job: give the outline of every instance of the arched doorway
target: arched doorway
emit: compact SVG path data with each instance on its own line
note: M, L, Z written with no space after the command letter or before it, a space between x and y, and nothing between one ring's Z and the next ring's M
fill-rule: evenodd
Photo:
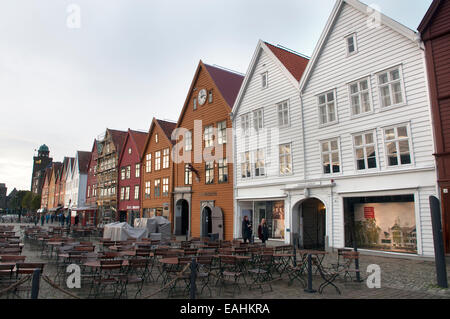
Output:
M304 249L325 250L326 224L326 208L323 202L315 198L311 198L304 201L300 206L300 215L301 219L300 223L301 227L301 231L302 245Z
M189 202L183 199L181 199L177 202L176 206L175 219L175 228L176 226L175 233L177 235L186 235L188 231L189 225Z
M211 208L207 207L205 207L202 212L202 236L207 238L208 234L212 233L212 212Z

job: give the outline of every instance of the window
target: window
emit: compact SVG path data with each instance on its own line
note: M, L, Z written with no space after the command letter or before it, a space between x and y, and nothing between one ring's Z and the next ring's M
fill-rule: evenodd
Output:
M149 181L145 182L145 198L148 199L150 198L151 194L151 183L152 182Z
M130 147L128 150L128 154L131 154L132 153L132 149Z
M160 179L156 179L155 182L154 191L155 195L155 199L156 198L160 197L161 193L160 195L161 187L161 181Z
M285 144L279 146L279 161L280 175L287 175L292 173L292 169L291 148L291 144Z
M185 134L184 139L185 137L185 151L191 151L192 149L192 133L191 131L187 131Z
M193 109L196 110L197 108L197 98L194 98L193 101Z
M251 176L251 172L250 157L250 152L246 152L241 154L241 175L243 179L252 177Z
M353 137L357 170L364 170L377 168L376 149L375 141L373 132L368 133L358 134Z
M346 38L347 55L349 56L354 54L357 53L357 47L356 34L352 34L352 35L346 37L345 40Z
M89 199L90 195L90 186L88 186L87 191L87 196Z
M134 192L134 199L137 200L139 199L139 195L140 189L139 185L135 185Z
M213 184L214 182L214 163L213 161L211 162L206 162L205 173L206 180L205 181L206 184Z
M161 153L162 152L158 151L156 152L155 153L155 170L157 171L161 169Z
M169 168L169 154L170 150L171 149L167 148L163 150L163 166L164 170L165 168Z
M378 81L379 91L381 102L381 107L387 107L402 104L404 101L402 85L402 79L401 75L400 66L395 68L378 74Z
M368 78L352 83L349 86L351 106L351 110L353 117L361 114L370 112L372 108L371 107L369 87L369 78Z
M213 101L213 90L209 90L208 95L208 103L212 103Z
M222 159L218 161L218 178L219 178L218 182L221 183L227 183L228 181L228 168L227 161L226 159Z
M253 112L253 122L255 131L258 131L262 129L263 127L263 109L260 109Z
M245 114L241 116L241 124L242 134L247 136L249 134L250 122L250 114Z
M121 187L120 200L124 200L125 196L125 188L123 187ZM103 190L102 188L101 193Z
M335 93L334 91L330 91L330 92L323 94L318 97L319 112L320 124L323 125L335 122L337 121L336 115L335 98Z
M323 169L323 173L326 174L340 173L340 158L339 153L338 140L336 139L328 141L321 143L322 163Z
M268 72L264 72L266 73L261 74L261 80L262 88L264 89L268 87Z
M158 134L155 134L155 143L158 143L159 142L159 138Z
M169 193L169 178L163 178L163 188L162 193L163 197L167 197Z
M131 166L127 166L126 169L126 179L130 179L131 177Z
M213 131L214 127L211 125L204 127L204 137L205 147L212 147L213 145Z
M190 168L190 164L185 164L185 185L192 185L192 172Z
M146 155L146 172L149 173L152 171L152 154L150 153Z
M125 200L129 200L130 198L130 188L128 185L125 189Z
M278 121L279 127L289 126L289 106L288 101L286 101L278 104L277 103Z
M222 121L217 124L218 134L218 143L219 145L226 144L227 142L227 130L226 121Z
M135 165L135 177L138 178L140 177L140 165L141 167L140 163L139 163Z
M121 171L121 180L125 180L126 178L126 168L122 168Z
M410 136L408 130L408 126L404 125L405 126L399 126L397 127L384 129L384 136L386 148L387 160L387 165L391 167L396 166L407 165L412 164L412 159L410 149Z
M255 151L254 156L255 156L254 171L255 176L258 177L265 176L265 164L264 151L263 149L259 149Z

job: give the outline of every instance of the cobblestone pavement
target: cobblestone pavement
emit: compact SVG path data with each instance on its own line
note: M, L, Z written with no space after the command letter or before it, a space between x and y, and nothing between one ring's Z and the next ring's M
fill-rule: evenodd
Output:
M286 278L272 282L272 291L265 285L263 294L260 289L250 289L244 285L234 296L226 289L224 293L219 296L217 294L218 289L212 286L212 295L205 289L204 294L197 296L204 299L221 299L225 298L244 299L450 299L450 289L441 289L435 286L436 278L434 261L393 257L384 257L361 255L360 262L363 279L367 277L366 269L368 265L375 264L381 267L381 289L369 289L365 282L359 283L349 281L337 280L336 284L343 294L339 295L333 287L329 286L324 290L323 294L315 293L306 293L301 285L297 281L290 287ZM26 242L22 254L27 256L27 262L47 262L44 272L50 279L54 279L56 268L54 261L40 255L39 250ZM39 298L46 299L62 299L71 297L57 290L41 279ZM153 283L146 283L139 298L150 296L161 288L161 282ZM69 289L61 283L61 287L82 298L86 298L89 292L88 286L80 289ZM189 294L180 287L171 298L180 299L188 298ZM334 263L337 259L337 254L328 254L324 261L324 265ZM151 299L168 299L167 289L151 297ZM319 276L313 276L313 288L317 289L323 281ZM128 296L134 298L134 288L130 287ZM449 262L447 262L447 274L450 274ZM158 274L155 268L154 275L156 278Z

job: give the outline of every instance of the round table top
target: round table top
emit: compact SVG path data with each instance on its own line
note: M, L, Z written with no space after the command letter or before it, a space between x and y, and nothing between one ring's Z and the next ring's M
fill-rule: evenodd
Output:
M101 267L101 261L99 260L91 260L93 261L88 261L83 264L86 267L97 268ZM122 266L127 266L128 264L128 260L122 260Z

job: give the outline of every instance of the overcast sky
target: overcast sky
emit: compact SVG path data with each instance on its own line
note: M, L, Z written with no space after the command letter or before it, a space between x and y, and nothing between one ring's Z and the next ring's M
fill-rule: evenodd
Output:
M31 184L32 160L36 149L44 143L49 146L54 161L62 161L64 156L74 156L76 150L90 151L94 139L108 128L147 130L153 118L177 120L199 60L245 73L259 39L284 46L310 56L326 23L335 1L329 0L186 0L168 1L140 0L1 0L0 8L0 183L6 183L9 192L14 188L29 189ZM372 0L365 3L378 5L382 12L415 31L432 0ZM71 3L80 7L81 27L76 29L76 12L71 9Z

